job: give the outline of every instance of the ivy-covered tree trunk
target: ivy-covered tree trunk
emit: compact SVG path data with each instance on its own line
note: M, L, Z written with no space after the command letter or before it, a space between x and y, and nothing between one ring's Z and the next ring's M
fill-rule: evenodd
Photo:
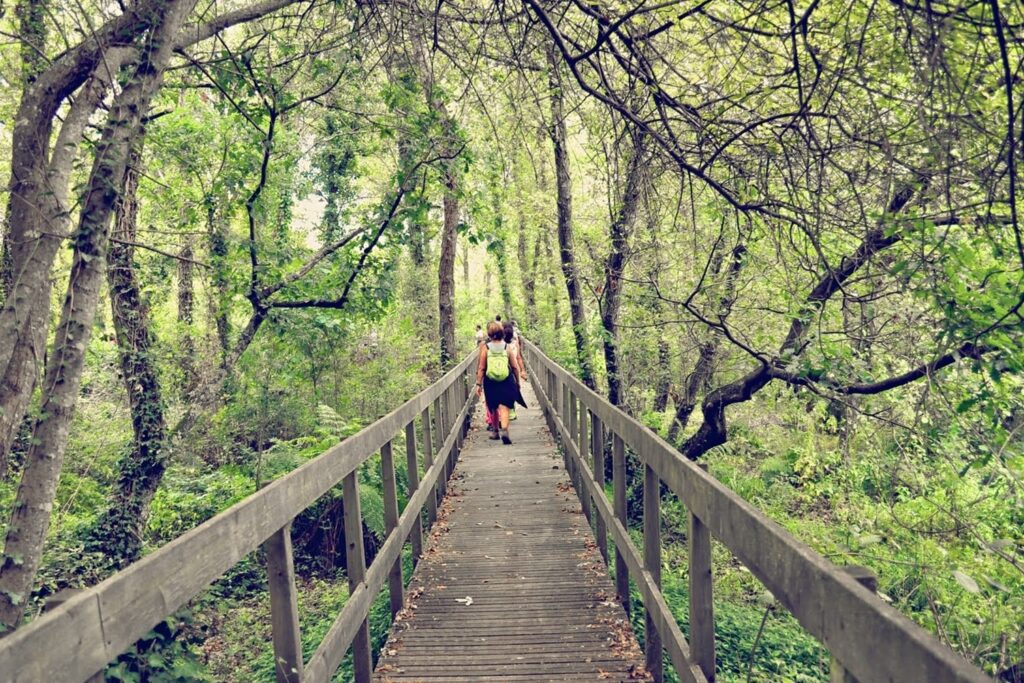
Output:
M86 352L97 307L109 234L111 214L124 178L129 145L139 130L142 115L158 88L178 35L196 0L172 0L155 5L149 42L131 80L112 105L97 151L82 205L82 216L74 238L74 251L67 293L44 379L40 411L11 514L0 571L0 623L6 631L16 628L21 621L40 561L67 442L68 434L79 391Z
M231 347L231 327L228 314L230 295L230 289L227 259L229 238L227 222L217 209L214 199L210 196L207 200L207 236L211 265L211 285L209 299L209 309L214 322L220 354L221 368L225 368Z
M109 68L99 69L83 86L64 119L49 157L49 166L40 165L47 156L45 145L37 146L33 135L14 135L20 143L15 148L4 248L4 264L0 277L5 284L4 306L0 311L0 472L6 469L7 457L33 394L45 354L52 290L50 272L61 242L60 236L69 231L71 222L69 186L74 161L89 120L126 56L125 50L109 50ZM36 97L26 95L26 101L38 104Z
M93 533L94 542L108 555L114 567L120 569L138 558L149 506L164 472L166 459L165 448L167 433L163 400L152 351L154 341L147 308L142 299L141 289L133 264L138 212L137 194L141 141L133 146L131 158L125 174L123 194L117 206L111 244L107 254L108 287L123 379L128 396L134 435L132 446L119 463L118 481L106 510L101 516ZM179 320L183 297L188 323L191 316L191 273L186 271L187 293L185 297L179 281ZM178 263L191 265L187 260Z
M702 392L709 388L713 379L722 339L720 335L709 331L698 346L698 357L690 373L682 383L682 392L675 395L675 414L667 436L670 442L675 442L678 437L686 428ZM719 308L716 312L717 317L723 321L730 313L735 299L736 282L743 265L746 248L743 244L738 244L730 253L730 259L725 277L724 289L719 299ZM717 279L723 268L723 258L717 254L713 259L710 269L711 274Z
M528 326L532 327L535 321L536 296L535 289L535 276L534 269L536 262L536 248L534 252L534 264L530 263L529 258L527 234L527 224L525 212L520 198L518 211L517 252L521 283L525 299L525 316Z
M549 132L553 144L556 175L558 234L561 265L568 295L572 325L581 377L585 385L592 389L597 389L592 367L581 286L573 249L571 178L567 148L567 130L565 120L564 97L559 69L560 60L553 46L549 46L547 53L549 65L549 86L551 117Z
M455 335L455 305L454 301L455 279L455 261L457 249L457 233L459 217L458 182L457 171L451 167L455 163L451 161L445 171L445 193L443 201L444 212L438 274L438 298L440 353L442 371L454 364L457 356L457 349Z
M618 326L621 304L623 277L631 233L633 229L646 177L646 156L642 137L634 143L618 208L609 230L611 249L606 260L605 271L605 284L603 293L601 317L603 330L603 346L608 385L608 399L614 405L621 405L623 401L618 348L619 342Z
M177 320L181 337L180 350L180 361L183 375L181 386L182 393L187 397L191 397L198 383L195 355L196 348L192 332L194 317L193 249L191 239L187 238L180 252L177 270ZM129 199L126 194L125 203Z

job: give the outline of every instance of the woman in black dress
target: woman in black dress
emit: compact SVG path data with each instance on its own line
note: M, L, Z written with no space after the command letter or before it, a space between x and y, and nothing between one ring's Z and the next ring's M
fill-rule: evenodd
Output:
M477 375L477 390L478 396L484 395L488 410L498 410L498 430L491 438L495 439L500 438L504 444L511 444L508 428L509 424L509 412L517 402L526 407L519 387L519 368L514 359L510 359L507 345L504 339L504 330L501 323L493 321L487 325L488 342L480 347L480 352Z

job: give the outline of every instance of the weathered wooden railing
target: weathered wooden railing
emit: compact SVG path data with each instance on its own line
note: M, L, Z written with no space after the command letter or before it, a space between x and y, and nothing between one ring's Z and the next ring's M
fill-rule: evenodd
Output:
M715 680L715 634L712 588L711 538L717 539L756 576L814 637L820 640L833 654L831 681L923 683L979 682L992 680L879 598L851 573L833 565L708 474L703 467L680 456L667 442L589 389L530 343L523 343L532 382L552 433L558 436L585 515L593 522L600 552L606 554L609 531L615 547L615 575L618 594L628 611L630 576L638 588L646 614L645 654L649 672L661 683L663 649L682 680L693 683ZM689 511L689 611L690 639L687 643L660 590L660 482L664 482ZM643 553L636 548L626 528L626 446L643 465ZM605 446L610 436L614 497L610 503L605 491Z
M372 673L368 618L370 606L387 581L393 614L403 605L402 548L410 540L415 558L423 548L422 511L433 524L439 502L467 432L468 415L477 397L471 390L476 357L474 352L434 384L385 417L107 580L73 597L0 641L0 680L4 683L77 683L90 678L157 624L213 583L242 558L265 545L278 682L329 682L350 647L353 653L355 680L368 683ZM336 620L307 663L302 658L290 530L292 520L341 481L343 489L343 509L350 596ZM379 451L381 456L387 535L371 565L366 567L357 481L359 467ZM392 441L404 429L408 476L408 502L399 515ZM416 418L421 423L424 473L420 481L417 448Z

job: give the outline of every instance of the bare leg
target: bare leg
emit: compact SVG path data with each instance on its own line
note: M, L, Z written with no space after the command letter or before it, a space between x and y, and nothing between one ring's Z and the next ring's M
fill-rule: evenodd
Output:
M509 408L504 405L500 405L498 410L500 429L508 429L509 423Z

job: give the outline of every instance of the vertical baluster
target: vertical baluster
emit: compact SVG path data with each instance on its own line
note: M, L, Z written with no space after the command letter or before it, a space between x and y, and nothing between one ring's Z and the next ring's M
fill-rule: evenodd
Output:
M643 516L644 562L645 569L649 572L655 584L660 587L661 583L660 503L660 480L650 465L645 465L643 496ZM662 683L663 677L662 642L654 624L649 610L645 610L645 644L646 666L655 683Z
M589 449L588 438L588 421L587 417L589 412L582 400L579 403L579 426L578 440L579 448L578 452L581 465L580 476L583 477L582 464L586 462ZM591 497L589 493L589 488L581 479L578 491L581 503L582 510L588 522L592 522L591 505Z
M416 438L415 419L407 424L405 429L408 494L410 500L419 488L419 470L416 447ZM423 529L420 511L416 511L416 518L410 533L414 563L417 563L422 555L423 545Z
M436 459L441 465L442 472L438 479L435 489L435 494L439 504L444 494L446 483L446 474L447 470L446 453L443 452L443 446L445 439L445 433L443 421L442 406L442 399L440 396L433 402L434 426L434 432Z
M385 530L388 537L397 527L399 516L396 479L394 463L392 442L388 441L381 447L381 472L383 495ZM402 609L404 600L403 591L402 560L400 553L394 564L389 571L389 583L390 605L393 617Z
M569 436L568 441L565 445L567 464L570 476L578 492L578 482L576 478L577 470L575 459L572 454L573 446L578 433L578 424L577 401L575 393L570 389L569 392Z
M613 432L613 446L612 450L613 466L613 505L616 518L627 528L627 500L625 451L623 440L618 434ZM616 590L626 612L630 613L631 605L629 587L629 575L624 556L618 547L616 547L615 564Z
M347 569L350 595L365 580L366 568L362 529L362 523L357 478L358 469L343 478L343 521L346 539ZM354 676L356 683L370 683L372 675L372 666L368 619L364 619L357 631L352 643Z
M568 383L563 383L561 387L562 393L560 407L560 416L564 424L568 427L569 414L571 411L569 398L570 394Z
M600 419L595 413L591 413L591 447L594 479L597 484L599 495L604 496L605 474L604 440L602 424ZM603 559L607 565L608 560L607 547L607 531L605 519L597 511L595 515L596 529L596 540Z
M421 421L423 434L424 462L424 470L427 471L432 467L434 461L433 454L433 445L430 414L429 407L423 410L421 417ZM426 497L428 528L431 527L436 520L437 514L437 505L436 494L432 494Z
M444 441L452 435L455 424L455 416L452 415L452 392L453 386L448 386L441 395L441 413L444 423ZM447 488L447 479L452 476L452 468L455 467L455 461L457 454L455 441L453 439L451 448L448 453L447 451L444 470L444 487Z
M265 543L268 580L271 608L272 636L275 659L276 679L278 683L299 683L303 674L303 662L298 614L290 523L269 537Z
M708 527L697 517L691 513L689 517L689 543L690 643L693 660L701 669L709 682L714 681L716 664L715 643L714 636L715 632L711 554L711 536ZM705 462L698 465L706 471L708 466Z
M877 592L877 577L871 569L862 566L853 565L840 568L855 580L874 594ZM833 656L830 657L830 670L829 683L859 683L858 679L852 674Z

